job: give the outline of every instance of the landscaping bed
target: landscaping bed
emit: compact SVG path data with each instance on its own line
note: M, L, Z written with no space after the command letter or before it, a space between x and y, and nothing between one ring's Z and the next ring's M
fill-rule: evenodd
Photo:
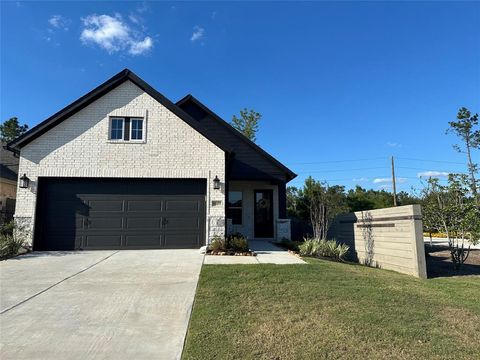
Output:
M206 255L226 256L256 256L256 254L254 251L250 250L241 252L233 251L225 250L227 251L217 251L207 250Z
M206 255L229 256L256 256L255 252L249 249L248 245L248 241L246 237L239 233L235 233L226 237L217 236L213 237L211 242L208 246L205 253Z
M279 265L262 264L254 267L247 265L205 265L202 269L183 355L183 359L428 359L476 359L480 351L480 276L469 276L423 280L390 271L306 257L307 265Z

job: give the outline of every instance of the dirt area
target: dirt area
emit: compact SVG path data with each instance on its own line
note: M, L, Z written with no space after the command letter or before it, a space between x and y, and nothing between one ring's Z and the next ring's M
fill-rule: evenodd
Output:
M451 258L450 252L447 247L441 246L435 246L431 247L427 245L425 247L428 278L439 277L461 276L470 275L480 275L480 250L471 250L467 259L459 270L454 270Z

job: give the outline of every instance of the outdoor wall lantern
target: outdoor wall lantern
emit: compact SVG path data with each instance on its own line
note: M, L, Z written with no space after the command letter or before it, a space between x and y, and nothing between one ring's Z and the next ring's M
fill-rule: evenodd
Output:
M30 180L26 175L25 173L20 179L20 188L28 188L29 186Z
M215 176L214 180L213 181L213 187L215 190L219 190L220 188L220 178L219 180L218 176Z

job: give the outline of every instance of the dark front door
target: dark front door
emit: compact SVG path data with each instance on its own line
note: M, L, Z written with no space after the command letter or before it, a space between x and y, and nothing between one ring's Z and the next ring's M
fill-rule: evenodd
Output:
M273 238L274 234L273 209L273 190L255 190L254 193L255 208L254 209L254 234L255 238Z
M174 248L198 248L205 243L205 200L206 184L205 180L195 180L175 179L169 180L147 179L56 179L41 178L39 184L39 203L37 209L36 229L34 243L35 250L125 249Z

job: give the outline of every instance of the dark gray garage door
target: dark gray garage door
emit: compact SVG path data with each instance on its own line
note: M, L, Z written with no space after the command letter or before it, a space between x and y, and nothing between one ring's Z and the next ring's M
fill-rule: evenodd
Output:
M198 248L205 243L205 203L206 181L199 179L190 180L182 179L167 180L135 179L79 179L39 178L37 216L34 244L34 250L115 249L184 248Z

